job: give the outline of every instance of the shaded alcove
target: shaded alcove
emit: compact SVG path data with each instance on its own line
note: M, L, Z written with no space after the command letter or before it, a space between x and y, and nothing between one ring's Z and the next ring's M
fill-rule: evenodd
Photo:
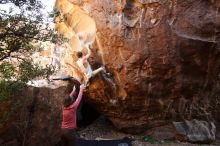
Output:
M83 102L82 101L77 110L77 126L81 128L85 127L89 125L101 116L101 114L96 110L95 110L89 103Z

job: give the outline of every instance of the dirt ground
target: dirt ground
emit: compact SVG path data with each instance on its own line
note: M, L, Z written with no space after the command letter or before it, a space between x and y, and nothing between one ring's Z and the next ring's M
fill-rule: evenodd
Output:
M95 140L115 139L120 139L126 137L132 138L134 141L132 142L132 146L182 146L220 146L219 140L214 143L209 145L199 144L192 144L188 143L180 142L176 140L172 140L174 136L174 131L172 131L171 125L155 128L138 135L133 135L124 133L117 130L112 126L110 122L106 121L104 117L99 117L98 119L88 126L86 127L79 127L78 129L78 133L80 137L88 140L92 140L97 139Z

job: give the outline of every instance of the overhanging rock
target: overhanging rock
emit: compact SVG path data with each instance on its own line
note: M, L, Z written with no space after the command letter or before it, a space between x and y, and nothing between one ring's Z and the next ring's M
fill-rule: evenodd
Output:
M218 116L220 99L219 94L220 89L218 85L220 68L219 33L220 23L219 4L217 1L205 0L158 0L153 1L123 0L118 2L110 0L91 1L85 0L71 0L72 4L77 4L82 10L86 8L89 16L95 20L97 29L96 36L96 40L93 44L93 56L89 59L94 69L104 64L111 74L116 88L112 88L110 84L101 75L94 78L87 91L87 100L93 104L100 113L102 113L107 116L117 128L131 132L139 132L153 126L157 126L166 123L166 120L205 119L213 119L218 123L220 120ZM131 26L123 22L123 14L126 15L127 21ZM71 59L67 62L73 63L75 59ZM74 49L71 53L74 54Z

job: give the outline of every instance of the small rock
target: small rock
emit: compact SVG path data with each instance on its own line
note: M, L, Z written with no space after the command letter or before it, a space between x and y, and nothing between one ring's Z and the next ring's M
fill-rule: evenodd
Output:
M154 24L156 23L157 19L151 19L151 23Z
M184 141L186 140L190 142L197 143L210 143L214 141L215 140L215 136L216 128L213 122L201 121L195 119L191 121L177 122L173 122L173 123L175 127L177 132L177 136L176 136L179 140Z

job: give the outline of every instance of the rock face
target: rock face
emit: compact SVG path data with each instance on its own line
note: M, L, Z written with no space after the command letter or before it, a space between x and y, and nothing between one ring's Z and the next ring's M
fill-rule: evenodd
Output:
M52 88L47 87L43 85L45 87L36 87L28 86L17 92L15 96L8 101L0 103L1 107L0 112L1 110L0 116L1 122L0 133L0 138L2 141L1 145L13 146L24 145L38 146L40 145L44 146L55 145L60 139L60 127L62 114L61 111L63 97L72 90L71 84L68 86L67 82L55 81L52 86ZM4 116L7 115L7 117Z
M94 1L82 0L71 0L71 3L81 8L79 14L85 12L83 15L87 15L94 19L96 23L96 40L93 44L94 48L90 62L94 69L101 65L105 65L107 69L111 74L111 81L107 80L101 75L94 78L87 92L88 102L92 103L97 110L107 116L112 122L118 128L128 132L139 132L152 126L156 126L164 123L168 120L178 120L192 119L211 120L218 125L219 121L220 97L219 75L220 63L220 9L219 11L220 2L216 0L117 0L98 0ZM68 23L69 19L67 17L65 25L71 28L71 32L75 33L75 25ZM71 15L72 9L65 5L62 5L62 10ZM70 47L69 52L74 54L74 43ZM70 58L71 61L66 60L67 63L71 63L75 60ZM82 27L90 27L90 23L88 23ZM74 18L70 21L74 22ZM74 71L76 69L70 68Z
M210 122L210 123L206 121L200 121L193 119L195 120L189 121L179 122L175 122L173 123L177 131L177 137L179 137L179 139L186 140L190 141L188 142L199 143L209 143L214 141L215 140L215 136L216 128L214 124L215 123Z

